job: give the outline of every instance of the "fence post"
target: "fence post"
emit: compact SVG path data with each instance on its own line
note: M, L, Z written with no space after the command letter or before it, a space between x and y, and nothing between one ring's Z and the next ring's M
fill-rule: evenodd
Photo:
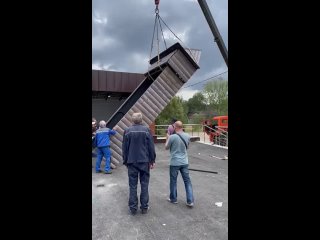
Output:
M202 127L204 139L204 144L205 142L205 136L206 134L204 128L204 124Z

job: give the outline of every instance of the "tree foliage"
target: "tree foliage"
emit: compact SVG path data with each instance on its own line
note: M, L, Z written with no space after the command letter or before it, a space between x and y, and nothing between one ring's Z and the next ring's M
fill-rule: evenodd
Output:
M206 108L205 100L206 100L204 96L201 92L198 92L194 94L192 98L191 98L186 102L187 108L187 113L196 113L200 111L204 111Z
M169 125L171 122L172 118L175 118L185 123L187 123L187 115L184 109L183 104L184 100L180 97L175 96L159 115L156 120L156 124L159 125Z
M228 81L223 79L218 79L220 80L213 81L206 84L204 88L203 93L205 99L205 103L207 104L209 108L215 111L219 115L227 115L228 113Z
M173 117L180 120L184 123L201 123L202 120L211 118L215 115L228 115L228 83L227 79L221 79L207 83L202 91L195 94L189 100L185 101L180 97L175 96L159 115L156 120L156 125L169 125ZM192 119L188 120L188 115L192 115L193 115Z

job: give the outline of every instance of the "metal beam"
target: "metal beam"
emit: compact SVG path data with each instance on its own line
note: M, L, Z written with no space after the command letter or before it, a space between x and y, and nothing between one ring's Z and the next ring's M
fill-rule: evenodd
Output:
M210 173L218 174L218 172L212 171L210 171L198 169L187 168L191 171L196 171Z
M217 44L220 51L225 61L227 66L228 66L228 52L226 47L221 36L213 18L210 11L208 6L205 0L198 0L198 2L207 21L212 32L214 36L214 39Z

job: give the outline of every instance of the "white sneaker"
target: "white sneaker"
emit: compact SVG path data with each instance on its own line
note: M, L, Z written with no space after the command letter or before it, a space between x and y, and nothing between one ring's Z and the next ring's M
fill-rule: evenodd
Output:
M176 201L174 202L170 200L172 199L168 198L167 201L174 204L175 204L179 203Z
M193 201L192 203L187 203L185 204L189 207L193 207L194 205Z

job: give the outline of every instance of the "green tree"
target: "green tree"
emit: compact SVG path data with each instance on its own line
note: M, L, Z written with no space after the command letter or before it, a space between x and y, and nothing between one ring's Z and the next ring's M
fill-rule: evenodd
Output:
M208 105L209 109L211 109L215 111L218 115L227 115L228 113L228 81L225 79L220 79L210 82L206 84L203 91L203 95L205 99L205 103Z
M188 106L187 113L200 113L198 112L202 111L206 109L205 99L206 100L204 96L201 92L198 92L194 94L193 97L188 100L186 104Z
M155 121L156 123L156 125L169 125L173 117L177 119L183 121L181 122L187 123L187 116L185 111L184 110L184 102L182 98L180 97L175 96L175 98L174 96L168 105L167 105L159 115Z
M184 113L187 115L189 113L189 109L188 102L183 100L182 102L183 110L184 108Z

